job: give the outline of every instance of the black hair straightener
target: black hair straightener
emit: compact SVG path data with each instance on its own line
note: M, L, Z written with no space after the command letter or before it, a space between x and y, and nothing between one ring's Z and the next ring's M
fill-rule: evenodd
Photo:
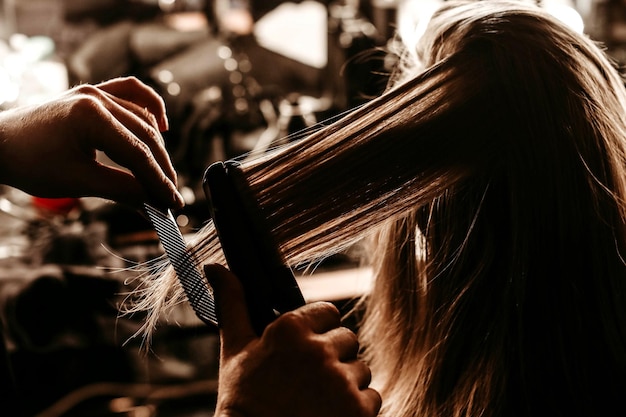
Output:
M304 305L305 301L291 270L284 262L266 225L257 203L252 199L247 188L247 183L236 161L215 162L207 168L203 177L203 188L209 203L210 211L229 269L239 278L243 287L251 322L256 333L260 335L268 324L281 314Z
M208 167L203 177L203 187L209 203L210 212L229 268L238 278L242 284L252 326L257 334L261 335L266 326L281 314L304 305L305 301L291 270L284 262L269 232L265 227L265 222L256 203L248 194L246 182L236 162L216 162ZM145 203L146 212L157 232L159 238L195 313L207 325L218 325L215 303L204 278L200 272L196 261L187 249L184 239L170 211L158 209Z

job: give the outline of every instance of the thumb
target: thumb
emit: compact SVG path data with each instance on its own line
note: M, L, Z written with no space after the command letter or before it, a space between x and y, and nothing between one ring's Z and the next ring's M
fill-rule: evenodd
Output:
M221 265L217 264L209 264L204 266L204 272L207 279L213 289L215 298L221 338L222 348L222 354L226 356L230 356L239 352L252 340L257 338L250 322L243 289L237 277L227 269Z

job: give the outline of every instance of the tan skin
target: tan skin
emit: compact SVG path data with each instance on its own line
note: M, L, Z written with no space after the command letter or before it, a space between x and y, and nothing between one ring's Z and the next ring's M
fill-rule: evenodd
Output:
M333 304L323 302L311 303L292 312L284 314L268 326L260 338L256 336L249 322L241 288L235 276L223 267L216 265L206 265L205 272L215 291L220 322L221 348L219 388L216 417L273 417L278 416L323 417L364 417L377 415L381 405L380 395L369 386L371 375L369 368L356 358L359 346L355 333L340 325L340 313Z
M58 97L42 104L18 108L0 113L0 182L41 197L69 197L96 196L138 207L146 200L166 207L179 208L184 204L176 188L176 173L169 159L161 133L169 127L163 100L150 88L133 77L110 80L101 84L77 86ZM221 327L220 379L216 416L223 417L352 417L374 417L382 405L379 394L369 387L371 375L368 367L357 359L358 341L353 333L340 325L339 311L329 303L313 303L280 317L266 329L261 338L256 337L249 322L242 291L235 276L221 266L207 265L204 272L215 288ZM96 157L96 151L101 151L122 168L103 164Z
M45 103L13 109L0 113L0 182L41 197L71 197L96 196L137 206L147 199L169 207L182 207L183 202L176 188L176 174L167 153L161 132L168 128L164 101L150 88L133 77L113 80L93 86L84 85L73 88L62 95ZM96 160L96 150L103 151L109 158L128 170L105 165Z

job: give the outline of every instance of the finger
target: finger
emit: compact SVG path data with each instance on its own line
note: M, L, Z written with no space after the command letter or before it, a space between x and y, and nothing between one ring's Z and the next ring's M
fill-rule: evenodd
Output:
M168 130L168 122L166 114L166 109L164 101L154 90L134 77L125 77L111 80L95 85L106 92L120 98L134 103L143 108L147 108L156 118L161 131Z
M252 340L258 338L251 325L245 300L243 289L237 277L221 265L213 264L204 265L204 272L207 279L211 285L214 291L218 317L220 327L222 342L222 354L227 357L239 352L244 347Z
M359 343L356 335L352 331L345 327L338 327L327 332L324 336L330 340L332 345L336 349L337 355L340 361L345 362L353 360L356 358L359 350Z
M347 375L350 375L352 382L362 390L367 388L371 382L372 376L370 368L361 360L353 360L353 361L341 364L344 368Z
M105 96L101 99L105 102L105 107L129 130L141 140L149 146L155 159L168 177L176 186L177 182L177 175L165 146L165 142L159 132L153 115L135 104L113 96Z
M380 394L375 389L371 388L367 388L362 390L361 389L362 407L364 410L363 416L377 416L382 406L382 398Z
M159 139L159 143L164 144L164 141L161 134L158 121L155 115L146 107L142 107L137 104L127 100L122 99L113 95L103 92L103 99L105 98L115 103L126 111L131 113L141 121L157 132L157 134L152 135Z
M100 117L94 117L91 126L94 131L87 135L84 145L105 152L113 161L130 170L144 188L150 200L155 200L168 206L180 207L184 204L175 184L166 174L152 153L150 146L140 140L123 124L97 100L93 100Z
M94 97L100 102L104 104L105 109L110 112L116 119L139 139L148 145L155 158L168 177L176 186L177 180L177 176L167 151L155 117L148 109L136 103L116 96L96 87L88 85L84 85L74 89L74 94L83 94Z
M321 334L325 333L333 329L338 328L341 324L341 318L339 310L332 303L326 302L313 302L305 305L296 310L297 314L301 314L305 320L308 326L314 333Z

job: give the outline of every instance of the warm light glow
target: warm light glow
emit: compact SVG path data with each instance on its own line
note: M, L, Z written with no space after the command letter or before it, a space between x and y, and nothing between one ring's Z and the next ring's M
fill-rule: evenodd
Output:
M440 0L409 0L401 3L398 9L397 24L399 34L406 44L415 44L425 31L428 23L433 14L444 3ZM547 12L569 26L577 32L582 33L584 29L584 22L580 13L572 6L570 1L564 0L543 0L541 5Z
M561 3L555 2L546 2L543 6L544 9L553 16L569 26L577 32L582 33L584 29L584 22L580 14L572 7Z

